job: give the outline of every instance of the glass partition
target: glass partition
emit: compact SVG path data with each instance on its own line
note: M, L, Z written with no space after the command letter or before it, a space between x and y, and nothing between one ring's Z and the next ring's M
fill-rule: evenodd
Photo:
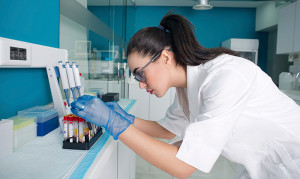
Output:
M115 92L119 94L121 98L126 98L128 93L127 80L129 77L129 71L126 56L126 50L127 44L130 38L127 33L127 29L133 30L135 22L135 8L134 3L130 0L106 0L102 1L90 0L80 0L76 1L60 0L60 48L67 49L70 63L75 62L79 65L79 69L84 79L84 83L85 93L88 94Z

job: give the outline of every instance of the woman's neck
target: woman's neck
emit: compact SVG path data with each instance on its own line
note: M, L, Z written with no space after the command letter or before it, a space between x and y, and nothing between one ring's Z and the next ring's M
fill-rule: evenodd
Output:
M187 67L186 66L182 66L177 64L173 70L172 71L172 75L171 73L172 79L172 86L175 87L181 87L186 88L187 86L187 69L186 71Z

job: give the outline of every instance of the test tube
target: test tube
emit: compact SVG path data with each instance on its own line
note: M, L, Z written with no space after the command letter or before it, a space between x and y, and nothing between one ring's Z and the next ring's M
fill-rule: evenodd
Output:
M66 141L68 138L68 117L66 116L64 116L64 127L63 125L64 129L64 140Z
M95 134L95 129L94 124L90 124L92 125L92 129L91 132L92 130L91 134L92 138L94 137L96 133Z
M79 142L81 142L81 143L85 142L84 135L84 123L82 122L84 122L83 118L80 118L79 116Z
M70 115L68 117L69 131L70 144L71 143L73 143L74 130L73 121L73 117L74 116Z
M98 128L95 124L93 127L94 127L93 129L94 131L95 136L98 132Z
M94 125L89 122L87 122L87 124L89 132L89 141L92 137L93 139L94 134L93 136L93 129L92 125Z
M78 119L79 117L75 115L73 116L74 122L74 135L76 142L77 144L78 142L78 140L79 136L78 138L79 134L78 125L79 120Z
M85 133L88 137L88 142L90 139L90 131L86 121L85 122L85 128L86 132Z

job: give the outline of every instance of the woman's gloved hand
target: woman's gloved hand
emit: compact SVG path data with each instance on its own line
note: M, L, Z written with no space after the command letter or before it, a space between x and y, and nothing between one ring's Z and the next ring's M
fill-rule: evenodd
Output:
M113 101L114 102L106 102L105 104L109 107L115 111L120 114L128 120L129 120L131 124L133 124L135 119L135 116L130 114L129 114L122 109L117 102Z
M128 120L123 116L116 112L105 104L105 103L98 98L91 96L86 95L79 97L76 102L71 103L71 109L72 113L84 119L88 122L90 122L98 126L104 127L106 131L110 133L113 137L116 141L117 140L119 135L128 128L131 123L129 120Z

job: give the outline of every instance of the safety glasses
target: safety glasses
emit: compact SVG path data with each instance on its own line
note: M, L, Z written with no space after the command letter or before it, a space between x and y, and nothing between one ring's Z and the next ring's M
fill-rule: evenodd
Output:
M157 59L161 55L162 51L159 53L146 64L140 71L136 72L136 70L133 71L134 79L140 82L145 82L146 80L145 76L142 74L143 70L151 63ZM166 51L172 51L172 48L171 48Z
M142 74L143 70L151 63L158 58L161 54L161 52L159 53L153 58L139 71L135 73L135 70L133 74L135 76L134 79L140 82L145 82L146 80L145 76Z

